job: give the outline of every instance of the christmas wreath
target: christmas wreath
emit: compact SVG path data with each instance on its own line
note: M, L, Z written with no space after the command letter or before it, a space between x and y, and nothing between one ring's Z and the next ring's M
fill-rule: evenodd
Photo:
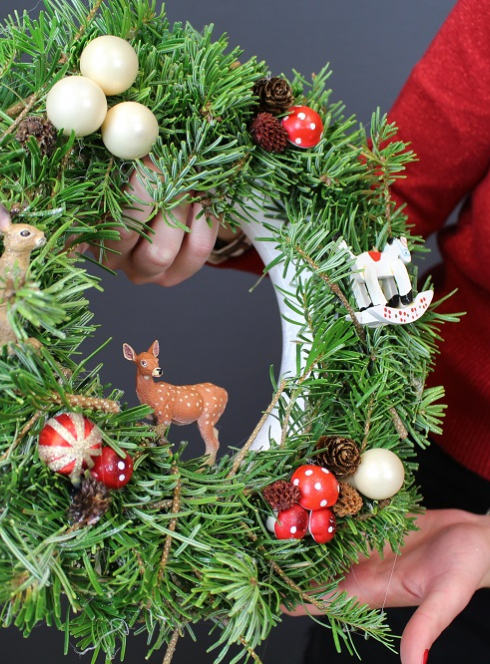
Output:
M336 642L352 651L351 631L358 630L391 646L391 637L382 615L337 591L338 581L358 558L389 545L397 551L413 526L420 498L414 483L415 452L440 425L442 388L425 389L443 317L430 304L431 290L414 295L416 272L409 264L410 252L422 249L420 237L407 237L406 218L390 199L390 186L412 156L380 113L374 113L369 135L329 99L326 68L308 81L298 74L291 83L254 59L242 62L223 37L213 41L211 31L170 24L151 0L91 0L88 8L79 0L45 0L45 9L35 21L27 15L10 17L0 30L0 228L3 240L0 270L0 595L2 625L14 624L27 635L42 620L76 638L79 646L112 661L129 631L147 631L150 651L166 646L165 663L170 662L178 640L200 619L214 623L219 663L234 643L243 647L231 661L260 660L254 650L281 618L281 607L309 603L323 610ZM284 324L284 361L271 403L242 449L230 450L216 460L217 438L213 427L227 403L225 390L210 384L175 387L158 381L158 341L139 354L125 343L124 358L136 363L141 406L128 409L119 390L107 394L96 370L91 371L77 349L94 331L85 291L99 285L76 248L83 242L98 248L101 264L109 241L128 225L122 209L142 204L125 186L135 167L156 206L171 218L178 201L200 201L205 214L245 230L261 253L278 293ZM197 421L206 445L206 456L184 461L168 422ZM150 227L140 223L135 229L151 241Z

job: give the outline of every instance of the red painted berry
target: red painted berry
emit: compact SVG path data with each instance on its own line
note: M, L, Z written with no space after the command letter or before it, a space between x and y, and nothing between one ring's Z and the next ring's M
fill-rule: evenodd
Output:
M294 106L289 109L289 114L285 117L281 121L288 134L289 139L295 146L303 148L310 148L314 147L320 142L323 132L323 123L321 118L318 113L309 107L305 106Z
M317 543L322 544L326 543L334 537L337 529L336 519L334 514L328 507L310 512L309 525L309 530L312 537Z
M308 530L308 512L299 505L295 505L289 509L278 513L277 518L273 518L272 529L278 539L302 539L306 534Z
M111 447L105 446L102 450L102 454L97 458L91 471L92 475L100 482L110 489L119 489L126 485L131 479L133 472L133 460L127 453L125 458L120 457Z
M306 509L311 510L317 510L328 506L330 507L336 503L339 493L339 484L335 476L328 469L313 465L303 465L296 470L291 479L291 483L299 488L301 495L299 504Z

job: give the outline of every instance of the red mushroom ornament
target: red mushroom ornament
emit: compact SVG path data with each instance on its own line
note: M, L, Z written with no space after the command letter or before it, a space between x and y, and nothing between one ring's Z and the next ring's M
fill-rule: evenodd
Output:
M285 117L281 121L288 134L289 139L295 146L303 148L311 148L316 146L320 142L323 132L323 123L321 118L317 112L307 106L294 106L289 109L289 114Z
M309 523L309 532L316 543L323 544L329 542L335 535L337 528L336 518L333 512L328 507L310 512Z
M127 452L125 458L120 457L111 447L106 446L102 448L102 454L95 459L91 473L95 479L103 484L110 489L119 489L126 485L131 479L133 472L133 461Z
M276 535L277 539L302 539L306 534L308 530L308 512L299 505L295 505L289 509L278 513L277 518L271 517L267 525L270 530Z
M292 476L291 483L299 488L301 495L299 503L302 507L308 510L316 510L334 505L338 498L340 488L336 477L328 469L314 465L303 465L296 470Z

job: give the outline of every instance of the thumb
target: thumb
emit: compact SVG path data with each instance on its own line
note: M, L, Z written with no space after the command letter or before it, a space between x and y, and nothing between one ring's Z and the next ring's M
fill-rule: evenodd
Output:
M472 585L452 579L449 583L447 577L445 583L441 583L436 587L430 589L429 593L424 599L406 626L402 636L400 651L402 664L422 664L426 661L425 654L443 631L466 606L470 601L472 594Z

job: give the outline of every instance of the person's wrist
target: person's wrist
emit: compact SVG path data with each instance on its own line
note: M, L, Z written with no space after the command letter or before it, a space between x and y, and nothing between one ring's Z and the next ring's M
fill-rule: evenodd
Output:
M218 265L232 258L237 258L242 255L250 249L253 244L241 229L233 230L226 226L221 226L219 230L215 246L208 259L208 263L214 265Z

